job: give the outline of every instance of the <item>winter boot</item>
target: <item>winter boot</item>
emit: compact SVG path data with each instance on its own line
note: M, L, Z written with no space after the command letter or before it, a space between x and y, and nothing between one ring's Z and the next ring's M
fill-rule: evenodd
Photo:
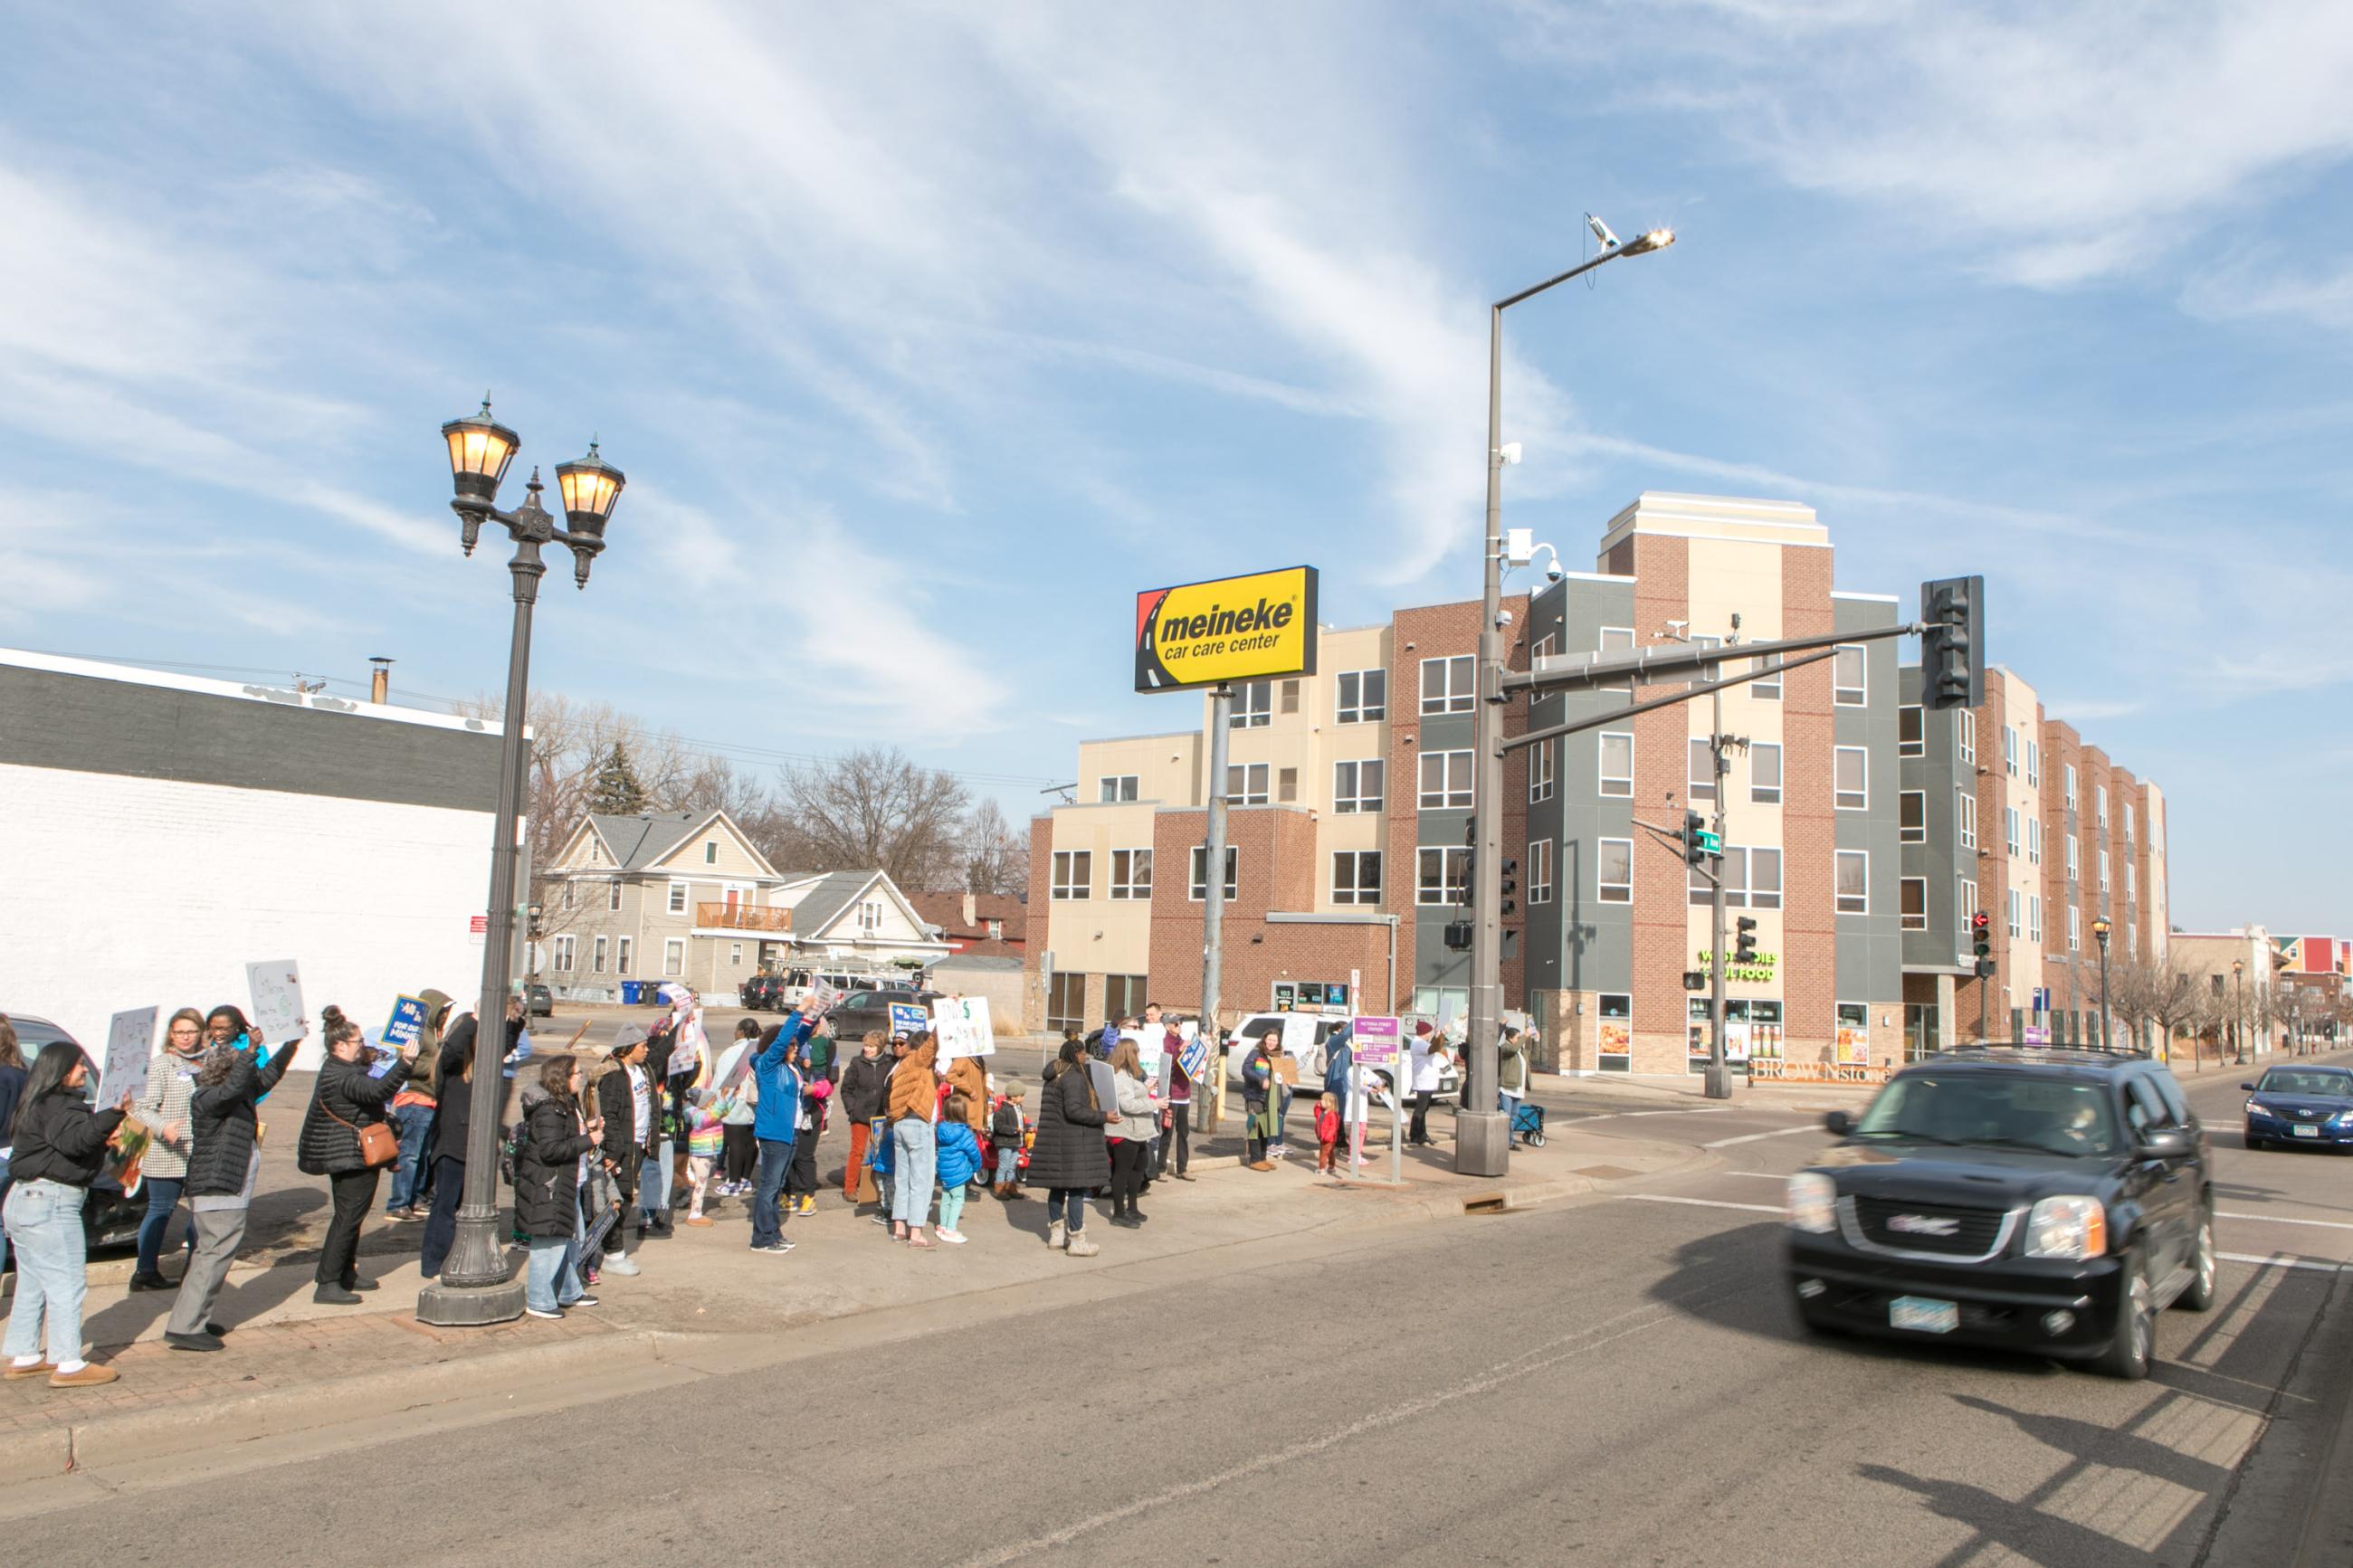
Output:
M1082 1229L1070 1237L1066 1250L1070 1256L1085 1258L1098 1255L1101 1250L1099 1245L1090 1239Z
M1060 1220L1050 1222L1047 1240L1050 1248L1058 1249L1065 1247L1067 1241L1066 1222Z

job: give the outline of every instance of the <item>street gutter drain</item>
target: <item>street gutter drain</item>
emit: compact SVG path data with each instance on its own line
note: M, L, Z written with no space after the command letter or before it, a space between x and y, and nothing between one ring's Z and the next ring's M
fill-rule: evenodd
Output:
M1489 1194L1464 1199L1462 1211L1467 1215L1501 1214L1506 1212L1507 1203L1505 1194Z

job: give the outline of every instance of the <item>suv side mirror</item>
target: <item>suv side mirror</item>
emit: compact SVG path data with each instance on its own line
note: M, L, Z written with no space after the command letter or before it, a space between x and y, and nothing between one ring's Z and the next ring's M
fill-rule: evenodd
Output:
M2238 1087L2242 1090L2252 1092L2255 1091L2256 1086L2253 1082L2242 1082Z
M1843 1110L1833 1110L1825 1114L1824 1124L1827 1131L1834 1136L1843 1137L1852 1134L1853 1121L1850 1113Z
M2187 1157L2195 1152L2196 1137L2189 1129L2175 1127L2161 1127L2148 1130L2141 1134L2137 1147L2141 1157L2154 1159L2170 1159Z

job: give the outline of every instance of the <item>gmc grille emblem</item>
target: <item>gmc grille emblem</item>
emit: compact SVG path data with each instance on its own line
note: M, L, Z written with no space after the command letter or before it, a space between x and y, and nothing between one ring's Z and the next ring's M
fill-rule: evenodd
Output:
M1944 1237L1956 1236L1959 1222L1952 1218L1901 1214L1893 1216L1886 1222L1888 1229L1894 1232Z

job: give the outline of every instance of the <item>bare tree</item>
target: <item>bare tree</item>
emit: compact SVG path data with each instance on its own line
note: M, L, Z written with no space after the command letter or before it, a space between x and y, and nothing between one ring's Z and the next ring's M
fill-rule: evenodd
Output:
M948 773L919 767L896 748L868 747L826 763L784 770L783 804L807 845L812 870L881 868L903 889L953 887L960 878L968 795L964 785Z
M2145 1013L2167 1041L2168 1053L2177 1032L2196 1018L2201 987L2197 976L2169 962L2162 964L2142 964ZM2197 1066L2197 1036L2193 1032L2193 1068Z
M973 809L965 828L964 886L966 891L1021 897L1026 895L1029 872L1029 840L1028 833L1009 825L995 798L983 797Z

